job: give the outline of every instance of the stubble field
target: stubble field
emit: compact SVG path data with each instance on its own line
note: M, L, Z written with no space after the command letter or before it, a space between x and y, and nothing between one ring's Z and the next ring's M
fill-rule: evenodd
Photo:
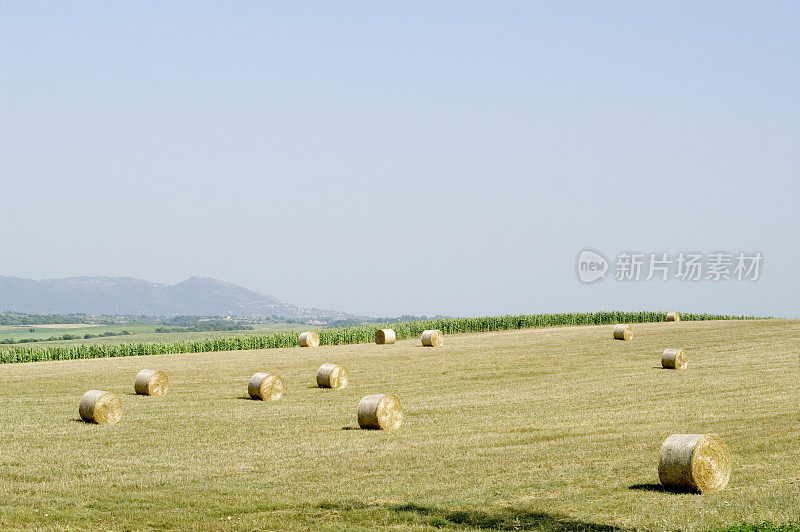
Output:
M705 530L747 522L800 523L800 320L738 321L635 324L633 341L613 341L610 326L569 327L446 336L443 348L423 348L416 339L385 346L371 344L0 365L0 528L143 530L151 529L244 530L407 530L491 529L600 530L622 529ZM733 469L728 489L714 494L676 494L660 490L656 470L659 445L670 433L718 433L731 449ZM395 393L404 405L405 421L395 432L358 430L355 412L360 397L381 392ZM76 407L83 391L102 388L121 395L125 411L122 421L111 427L80 422ZM283 400L268 403L246 399L247 381L257 371L277 372L288 386ZM171 391L163 398L133 396L133 377L142 368L162 369L171 377ZM313 382L317 366L333 361L349 368L351 385L339 391L318 389ZM659 369L660 352L666 347L682 347L688 351L689 367L681 372Z

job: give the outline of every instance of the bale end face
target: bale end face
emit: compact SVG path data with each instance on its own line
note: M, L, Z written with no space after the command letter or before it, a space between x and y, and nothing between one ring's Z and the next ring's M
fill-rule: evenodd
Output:
M87 422L101 424L116 424L122 417L123 409L120 397L113 393L99 390L90 390L83 395L79 404L79 414L82 419Z
M422 333L421 337L421 341L423 346L432 347L438 347L443 345L443 335L441 331L437 329L438 330L426 330Z
M704 493L718 491L725 488L729 482L731 470L730 454L727 447L717 434L675 434L668 437L662 445L659 457L659 480L664 487L676 491L697 491Z
M248 393L251 398L267 401L277 401L282 397L285 387L283 381L278 375L260 372L253 375L248 383Z
M399 428L402 423L403 417L402 407L397 397L392 394L378 394L366 396L360 400L358 407L358 414L357 414L359 426L363 429L392 430Z
M678 312L668 312L667 314L666 321L671 322L679 322L680 320L680 313Z
M392 329L378 329L375 333L375 343L380 345L383 344L394 344L396 341L396 332Z
M169 391L169 380L167 376L164 372L155 370L145 370L138 372L134 385L135 392L140 395L157 396L163 396Z
M661 362L663 368L670 369L684 369L687 364L687 355L684 349L673 349L667 348L662 354Z
M298 342L301 347L319 347L320 341L318 333L312 331L308 331L300 334Z
M619 324L615 326L613 332L613 338L619 340L632 340L632 326L629 324Z
M317 386L322 388L341 389L347 387L349 380L349 373L345 367L335 364L324 364L317 370L316 378Z

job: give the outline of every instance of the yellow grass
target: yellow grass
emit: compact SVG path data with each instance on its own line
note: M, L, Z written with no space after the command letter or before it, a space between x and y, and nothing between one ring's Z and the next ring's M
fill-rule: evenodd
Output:
M416 337L390 346L370 344L293 349L88 360L0 366L0 528L82 529L321 530L544 528L553 530L604 525L669 530L700 530L748 521L800 521L800 321L775 321L662 323L637 325L633 341L614 341L609 326L546 329L448 336L441 349L423 348ZM718 433L731 450L733 470L727 490L701 496L657 491L659 446L670 433ZM361 396L390 392L402 399L404 424L393 432L357 430L356 409ZM77 402L84 391L95 387L120 394L126 415L116 426L99 426L78 422ZM265 368L282 376L287 385L283 400L273 403L248 400L245 391L250 375ZM131 382L143 365L160 368L170 376L171 392L159 400L134 395ZM335 393L315 387L316 368L333 359L350 370L350 386ZM681 372L660 369L660 351L675 344L691 352L691 365Z

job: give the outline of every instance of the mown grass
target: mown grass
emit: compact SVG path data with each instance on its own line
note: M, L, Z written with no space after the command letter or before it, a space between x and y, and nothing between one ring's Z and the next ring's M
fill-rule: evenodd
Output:
M632 342L613 341L608 325L449 335L443 348L422 348L417 338L386 346L369 344L51 362L0 365L0 529L83 530L552 530L718 530L749 523L800 524L800 387L800 320L756 320L748 321L656 323L636 325ZM659 444L672 432L718 432L731 449L734 470L727 490L712 494L675 494L659 489L656 469ZM404 404L406 420L396 433L357 430L356 406L362 395L394 392ZM76 409L81 394L92 387L114 391L121 395L126 413L120 423L109 427L80 423ZM267 403L246 399L246 382L254 372L279 372L289 388L281 402ZM133 378L142 367L161 368L170 375L173 390L160 400L132 395ZM313 386L316 368L326 361L348 366L352 386L338 392ZM667 346L687 348L690 366L684 371L659 370L660 352Z
M569 326L621 323L646 323L666 321L666 312L598 312L592 313L547 314L489 317L443 319L324 329L318 331L321 345L337 345L373 342L375 331L380 328L392 328L396 331L398 340L419 336L425 329L439 329L448 334L559 326ZM183 337L178 341L154 343L99 343L72 343L68 345L0 347L0 363L9 363L152 355L295 347L298 340L296 331L285 331L262 335L215 335L209 338L205 332L202 337L194 340ZM693 321L739 319L755 319L751 317L701 314L684 314L682 320Z

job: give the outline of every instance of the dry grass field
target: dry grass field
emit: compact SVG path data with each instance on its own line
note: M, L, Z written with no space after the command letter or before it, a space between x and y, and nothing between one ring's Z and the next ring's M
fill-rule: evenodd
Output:
M800 320L768 320L635 324L633 341L612 341L611 326L571 327L446 336L443 348L423 348L417 339L390 345L356 345L0 365L0 529L80 530L406 530L523 529L611 531L615 529L708 530L745 522L800 523ZM677 494L659 490L656 468L659 445L669 434L717 432L731 449L733 470L728 488L715 494ZM396 432L358 430L355 407L363 395L391 391L404 403L405 422ZM83 391L95 388L117 392L126 410L119 425L101 426L80 422L76 408ZM282 400L270 403L247 399L247 379L257 371L278 372L288 386ZM169 375L172 388L163 399L133 395L133 380L141 368L162 369ZM342 390L319 389L314 384L316 368L327 361L348 367L351 386ZM689 367L682 371L659 369L663 348L680 347L688 351Z

